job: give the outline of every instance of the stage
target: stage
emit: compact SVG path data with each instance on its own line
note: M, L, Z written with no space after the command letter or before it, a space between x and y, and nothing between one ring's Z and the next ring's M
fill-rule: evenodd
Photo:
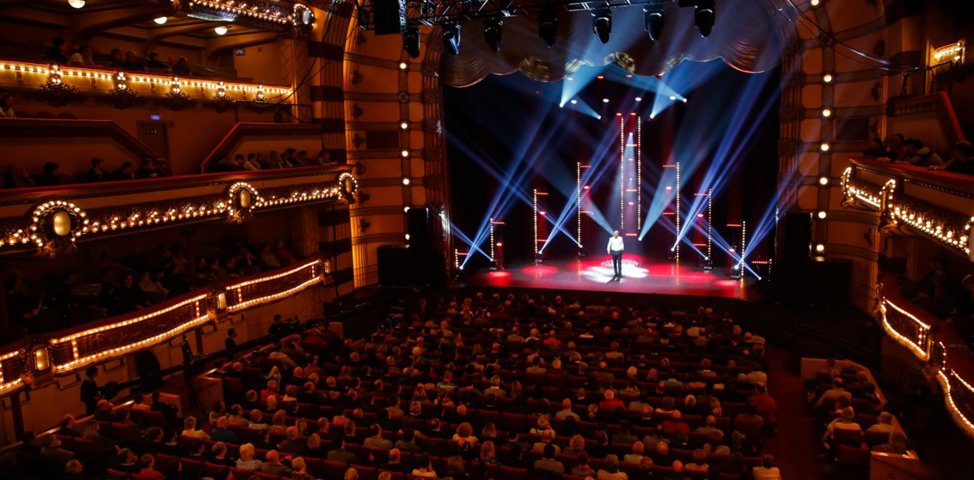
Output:
M515 264L501 270L485 270L477 272L467 278L465 284L473 286L506 287L569 290L721 297L748 300L756 300L757 294L752 287L758 281L751 274L740 279L730 279L728 268L705 271L694 264L682 263L678 266L672 261L659 260L653 261L634 255L625 255L623 261L623 278L617 282L610 282L613 272L610 256L606 255L593 258L549 260L541 264Z

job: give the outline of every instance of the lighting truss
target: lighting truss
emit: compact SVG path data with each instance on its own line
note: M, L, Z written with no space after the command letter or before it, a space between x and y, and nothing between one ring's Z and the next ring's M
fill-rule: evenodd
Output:
M641 5L652 5L679 4L678 0L603 0L599 1L579 0L554 0L548 1L526 0L402 0L406 16L406 21L411 24L435 25L481 19L536 15L542 12L593 12L599 9L610 9ZM370 19L374 18L374 8L373 0L354 0L361 14L360 28L373 29Z
M549 194L536 188L533 191L533 218L534 244L533 249L536 261L540 261L541 253L541 249L546 241L547 235L544 231L547 223L546 218L547 211L544 207L539 208L539 197L545 197Z

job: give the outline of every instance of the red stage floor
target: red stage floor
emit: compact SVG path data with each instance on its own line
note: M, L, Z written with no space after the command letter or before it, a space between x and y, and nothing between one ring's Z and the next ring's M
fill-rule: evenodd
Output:
M711 296L741 299L754 299L754 294L749 287L757 281L751 276L736 280L729 278L726 270L703 271L695 266L677 265L672 262L653 262L634 255L625 255L623 262L623 279L618 282L610 282L613 272L610 257L547 261L543 264L513 265L504 270L479 272L467 280L466 284L499 287L535 288L675 295Z

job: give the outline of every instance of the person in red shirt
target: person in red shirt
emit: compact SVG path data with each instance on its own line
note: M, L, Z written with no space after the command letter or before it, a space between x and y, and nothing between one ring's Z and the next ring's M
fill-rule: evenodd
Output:
M620 400L616 398L614 390L610 389L606 389L604 393L604 399L599 404L599 411L609 414L614 413L618 409L625 409L625 404Z
M776 424L776 419L777 407L776 402L767 392L766 386L762 383L756 384L756 392L748 398L748 403L756 408L756 412L764 419L765 426L773 429Z
M165 476L159 471L154 469L155 460L153 455L146 453L140 458L140 462L143 466L138 475L144 479L161 480L165 480Z

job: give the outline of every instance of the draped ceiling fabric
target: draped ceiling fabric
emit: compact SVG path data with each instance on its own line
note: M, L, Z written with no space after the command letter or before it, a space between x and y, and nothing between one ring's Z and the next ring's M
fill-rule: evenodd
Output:
M665 73L685 60L704 62L720 58L728 65L744 72L755 73L772 69L779 63L782 52L794 33L793 22L799 14L790 0L717 0L715 25L710 37L701 37L695 25L693 8L677 8L675 3L667 3L662 39L650 42L643 26L644 18L642 5L613 9L611 41L604 45L593 35L591 14L587 12L561 13L558 18L558 33L554 47L549 48L538 36L536 16L523 16L506 19L504 23L501 52L493 52L483 40L481 20L462 24L462 41L459 55L443 54L442 79L446 84L456 87L470 86L484 79L488 74L507 75L519 70L532 79L547 82L559 81L584 66L603 67L614 63L635 74L650 76ZM440 41L438 28L430 37L429 41Z

